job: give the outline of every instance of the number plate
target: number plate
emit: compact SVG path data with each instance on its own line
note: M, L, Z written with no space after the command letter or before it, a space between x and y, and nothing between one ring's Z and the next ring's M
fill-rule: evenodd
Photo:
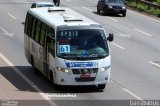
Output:
M89 74L82 74L81 73L80 78L90 78L92 76Z

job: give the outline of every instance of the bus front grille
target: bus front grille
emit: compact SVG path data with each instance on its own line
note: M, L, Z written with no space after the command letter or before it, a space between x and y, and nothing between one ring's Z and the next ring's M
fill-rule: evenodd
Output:
M83 82L94 81L96 77L90 77L88 78L76 78L74 79L78 82Z
M87 68L85 69L72 69L73 74L88 74L97 73L98 72L98 68Z

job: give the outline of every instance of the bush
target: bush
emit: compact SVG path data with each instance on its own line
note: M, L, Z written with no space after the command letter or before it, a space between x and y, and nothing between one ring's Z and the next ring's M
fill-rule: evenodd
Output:
M157 0L156 2L159 6L160 4L160 0Z
M125 0L125 2L127 5L128 6L136 9L142 12L146 12L146 13L160 17L160 9L156 9L152 7L150 7L141 3L135 2L132 0ZM156 0L155 1L158 1L160 4L160 0ZM152 0L153 2L154 0ZM151 0L150 0L150 1L151 1Z
M141 11L146 12L148 10L148 6L147 6L143 4L139 4L141 3L137 4L137 9Z
M153 15L160 17L160 9L155 9L153 13Z

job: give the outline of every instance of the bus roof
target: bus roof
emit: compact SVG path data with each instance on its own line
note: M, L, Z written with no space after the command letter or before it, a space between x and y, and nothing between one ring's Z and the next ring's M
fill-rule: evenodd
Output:
M64 7L45 7L41 8L30 8L28 12L37 18L51 26L55 26L53 27L60 26L93 26L91 25L100 27L100 24L97 23L86 17L71 9Z

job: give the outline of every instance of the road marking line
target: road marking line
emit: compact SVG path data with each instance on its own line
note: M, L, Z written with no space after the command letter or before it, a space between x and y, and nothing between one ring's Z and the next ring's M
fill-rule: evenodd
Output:
M86 7L82 7L82 8L92 12L92 10Z
M14 33L10 33L2 27L0 25L0 29L5 33L2 33L8 36L13 37L14 37Z
M132 92L125 88L123 88L121 89L134 97L139 100L143 100L143 99Z
M160 65L152 61L148 61L149 63L159 68L160 68Z
M126 10L131 12L132 12L132 13L140 15L144 17L155 21L160 22L159 20L152 18L148 16L146 16L137 12L130 10Z
M17 18L11 14L9 13L6 14L12 18L12 19L17 20Z
M125 49L125 48L117 44L112 42L111 44L123 50Z
M131 38L131 34L115 34L120 36L123 37Z
M0 53L0 57L3 61L4 59L4 62L8 64L8 66L12 66L12 69L20 76L21 76L22 79L26 81L29 85L33 87L33 89L35 89L38 93L39 91L38 95L39 94L52 106L57 106L44 92L43 94L41 89L40 89L30 80L17 68L16 68L14 64L7 59L4 55Z
M70 0L65 0L68 2L73 2Z
M110 17L105 17L115 22L117 22L119 21Z
M141 30L137 29L135 29L135 30L144 34L151 37L152 35Z
M0 28L4 33L8 33L4 28L0 26Z
M110 80L117 86L130 95L139 100L143 100L143 99L135 94L129 90L123 87L118 83L112 79Z

